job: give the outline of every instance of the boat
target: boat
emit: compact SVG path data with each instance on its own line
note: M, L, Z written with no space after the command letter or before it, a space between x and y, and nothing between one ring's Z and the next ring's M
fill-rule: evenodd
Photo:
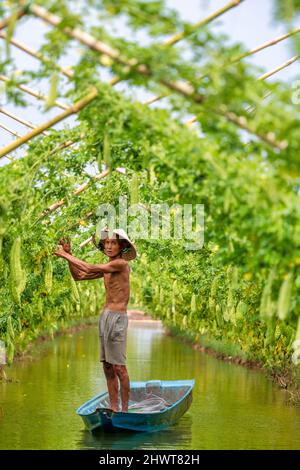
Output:
M106 431L125 430L151 432L161 430L177 422L189 408L192 402L192 391L196 380L174 380L170 381L160 380L150 380L145 382L130 382L130 389L128 407L128 412L114 411L110 408L109 393L105 392L92 398L77 409L76 412L82 419L87 429L92 432L101 428ZM121 404L119 399L119 409Z

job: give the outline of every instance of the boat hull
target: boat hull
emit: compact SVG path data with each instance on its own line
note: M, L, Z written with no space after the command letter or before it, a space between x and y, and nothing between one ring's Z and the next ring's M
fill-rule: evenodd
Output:
M193 398L193 390L194 380L190 381L159 381L161 385L161 390L166 390L166 387L171 387L178 392L181 387L185 387L183 392L181 398L174 403L169 407L162 411L148 412L138 413L140 412L115 412L108 408L98 408L96 404L108 393L95 397L77 410L77 414L79 414L83 420L85 425L90 432L100 428L106 431L122 430L126 430L146 432L160 431L174 424L184 415L191 405ZM151 384L153 382L157 383L158 381L149 381L147 382L136 382L131 383L131 390L143 386Z

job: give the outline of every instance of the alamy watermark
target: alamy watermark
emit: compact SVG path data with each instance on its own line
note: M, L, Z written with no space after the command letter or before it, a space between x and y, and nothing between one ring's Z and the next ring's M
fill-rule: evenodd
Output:
M170 206L166 203L146 205L142 203L127 205L127 196L120 196L118 207L118 219L116 209L114 205L109 203L100 204L96 210L96 214L99 218L97 225L100 229L105 226L116 228L116 220L119 219L118 227L126 231L131 239L150 239L154 240L163 239L184 240L184 247L188 250L198 250L202 248L204 243L204 204L183 204L175 203ZM130 223L127 219L130 218Z

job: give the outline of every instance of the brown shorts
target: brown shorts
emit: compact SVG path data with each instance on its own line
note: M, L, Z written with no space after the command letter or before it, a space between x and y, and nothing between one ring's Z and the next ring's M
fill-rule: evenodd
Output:
M105 361L111 364L125 365L126 359L126 346L127 340L128 318L127 313L103 309L100 315L99 322L100 352L100 360L101 362Z

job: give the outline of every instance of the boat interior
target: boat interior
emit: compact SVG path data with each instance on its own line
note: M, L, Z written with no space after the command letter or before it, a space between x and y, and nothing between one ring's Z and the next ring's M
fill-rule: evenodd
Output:
M191 387L187 385L162 387L159 383L155 384L151 383L147 384L143 387L135 388L130 389L128 408L128 413L144 413L161 412L172 406L184 396ZM103 408L110 409L111 407L108 392L90 404L84 409L84 414L89 414L94 412ZM119 410L121 410L121 403L120 392L119 395Z

